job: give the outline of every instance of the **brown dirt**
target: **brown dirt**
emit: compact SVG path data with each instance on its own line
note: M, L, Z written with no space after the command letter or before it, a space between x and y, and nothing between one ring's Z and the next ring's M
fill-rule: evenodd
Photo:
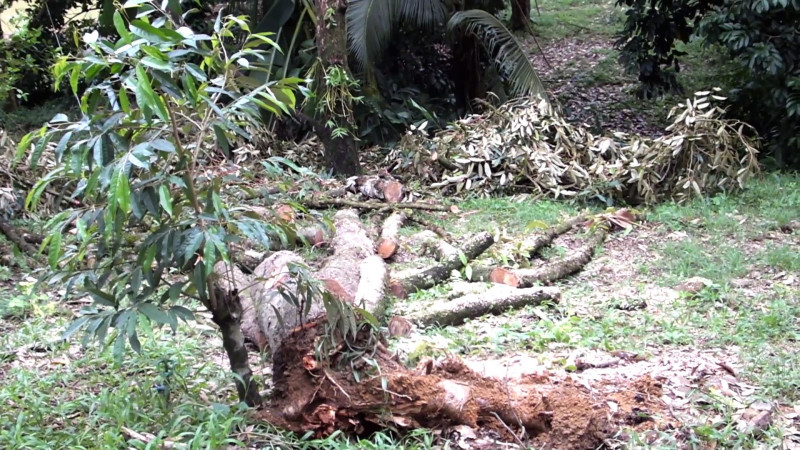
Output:
M617 380L612 390L599 378L594 387L576 378L562 378L533 373L514 372L513 377L502 377L454 357L424 361L415 369L406 368L379 344L373 355L364 355L380 364L380 373L369 373L365 364L343 364L345 354L339 350L329 353L329 362L320 361L314 356L323 328L310 323L291 334L273 358L274 393L269 406L258 413L257 418L297 432L313 431L317 437L324 437L338 430L359 434L386 428L405 430L422 427L446 430L465 426L474 430L475 435L495 441L514 442L524 440L541 448L578 449L595 449L625 426L639 429L662 429L674 425L666 417L660 382L646 374L621 383ZM363 329L358 338L364 343L371 335ZM360 372L359 381L355 380L353 367ZM484 369L498 366L487 361Z

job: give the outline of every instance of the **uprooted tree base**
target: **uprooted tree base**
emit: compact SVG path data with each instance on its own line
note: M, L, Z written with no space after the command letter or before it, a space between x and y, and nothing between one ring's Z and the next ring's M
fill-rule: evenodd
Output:
M595 449L624 426L642 429L670 427L675 424L655 420L665 409L661 399L661 385L647 376L632 381L630 385L605 398L569 378L555 384L546 377L527 375L518 379L508 380L482 375L457 358L449 358L436 362L426 359L414 369L406 368L381 345L374 346L374 354L366 356L376 362L380 371L360 358L352 365L352 354L342 351L329 355L327 360L316 359L314 350L325 329L312 322L288 335L274 357L274 394L271 405L258 412L256 418L299 433L311 431L318 437L328 436L337 429L362 436L378 429L388 429L400 432L421 427L444 430L461 426L470 427L477 434L508 442L526 441L533 445L566 449ZM364 328L353 346L367 349L370 331Z
M302 260L295 252L283 251L272 254L257 266L252 276L219 272L229 291L237 289L242 299L242 330L245 337L262 349L269 346L273 356L273 397L259 417L275 425L295 431L313 431L322 437L339 429L358 434L381 428L399 431L422 427L465 426L494 433L506 442L528 439L544 444L557 443L559 448L594 448L625 422L585 388L573 382L551 385L531 379L504 381L480 375L455 357L436 362L429 360L414 369L406 368L388 349L381 332L366 323L345 343L326 321L321 299L307 298L310 313L304 320L294 306L275 293L276 288L298 294L300 283L291 277L288 262ZM336 233L330 241L330 255L311 271L335 299L353 304L380 318L387 304L386 291L400 297L447 282L470 261L478 259L495 241L486 231L451 240L457 247L428 229L411 237L401 237L396 231L403 223L399 214L391 215L383 231L366 229L355 210L341 210L334 215ZM611 225L627 224L633 218L622 209L620 213L568 219L531 240L527 254L532 259L557 237L583 225L591 225L583 246L564 258L548 261L536 271L507 268L490 261L476 267L494 284L466 283L470 288L434 304L420 304L417 311L404 311L405 318L420 325L458 325L468 319L546 301L558 302L561 294L557 287L531 286L538 283L550 283L581 270L605 240ZM435 260L426 267L401 271L391 271L398 251L432 255ZM380 254L379 236L392 239L397 247L391 254ZM389 206L396 211L407 210L402 202ZM480 274L471 276L471 281L482 281ZM331 345L330 337L338 336L337 344ZM275 320L275 312L280 312L282 319Z

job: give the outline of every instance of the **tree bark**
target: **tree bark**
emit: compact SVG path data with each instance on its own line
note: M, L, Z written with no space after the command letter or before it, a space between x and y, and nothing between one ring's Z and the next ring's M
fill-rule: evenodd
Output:
M511 19L511 26L512 30L527 30L530 24L530 18L531 4L530 0L512 0L511 3L512 14Z
M397 251L399 247L399 238L398 240L399 231L406 219L405 215L401 212L395 212L385 220L382 228L380 240L377 246L377 252L380 257L387 259L392 257Z
M324 98L329 95L333 96L333 103L318 117L322 123L315 123L314 128L324 145L325 159L328 167L334 174L348 176L361 174L358 150L352 133L354 128L351 109L350 95L345 86L330 86L324 75L331 70L339 70L351 77L348 67L347 56L348 52L347 43L346 18L347 0L316 0L316 14L318 19L316 30L316 41L317 55L320 60L322 72L317 81L317 98ZM348 133L344 136L334 136L328 124L330 121L335 128L344 128Z
M242 313L242 308L237 290L228 290L215 283L209 283L210 295L204 306L212 313L212 319L220 328L224 348L229 359L232 372L236 375L235 384L239 399L252 407L261 405L263 401L259 391L258 385L252 376L252 371L249 365L249 359L244 337L242 333L240 320Z
M466 319L476 318L486 314L500 314L509 309L540 303L547 300L557 302L560 298L560 290L556 287L533 287L525 289L518 289L502 285L498 285L482 293L466 295L449 301L438 301L422 310L406 316L409 320L417 322L425 326L436 324L443 326L455 326L463 324Z
M482 53L482 47L477 37L472 34L467 34L456 38L452 47L454 59L452 69L455 88L456 105L460 113L471 112L471 99L485 97L485 88L483 80Z
M440 263L418 272L391 281L390 288L392 294L399 298L405 298L416 290L428 289L450 277L453 270L462 269L464 265L458 252L447 252L451 254L445 256ZM481 232L468 239L460 249L468 261L474 259L488 249L494 242L493 236L487 232Z

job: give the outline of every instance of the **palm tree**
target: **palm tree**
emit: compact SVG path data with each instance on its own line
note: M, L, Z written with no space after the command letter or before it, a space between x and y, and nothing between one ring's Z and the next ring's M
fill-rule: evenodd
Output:
M463 40L469 41L469 37L477 37L488 53L493 56L498 67L510 84L512 95L533 95L545 97L545 89L533 66L515 37L496 16L482 8L487 7L490 1L486 0L472 0L472 9L457 11L444 0L349 0L347 12L347 29L351 54L360 67L369 72L373 63L388 45L394 28L401 21L409 22L421 27L433 27L447 19L447 28L453 35L454 51L465 47ZM475 65L469 67L476 69Z

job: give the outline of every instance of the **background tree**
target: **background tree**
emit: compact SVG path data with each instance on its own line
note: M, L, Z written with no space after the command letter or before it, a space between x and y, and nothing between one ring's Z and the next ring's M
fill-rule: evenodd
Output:
M527 30L531 22L531 0L510 0L511 6L511 30Z
M625 28L617 44L622 48L621 61L638 74L643 86L642 92L645 96L658 95L669 90L681 90L674 75L680 69L679 58L684 54L675 47L678 42L688 42L694 35L709 45L720 45L741 67L740 81L729 94L733 104L731 114L752 124L767 141L767 155L771 156L777 166L797 166L800 162L800 54L800 36L797 26L800 21L800 1L796 0L619 0L618 4L628 6Z

